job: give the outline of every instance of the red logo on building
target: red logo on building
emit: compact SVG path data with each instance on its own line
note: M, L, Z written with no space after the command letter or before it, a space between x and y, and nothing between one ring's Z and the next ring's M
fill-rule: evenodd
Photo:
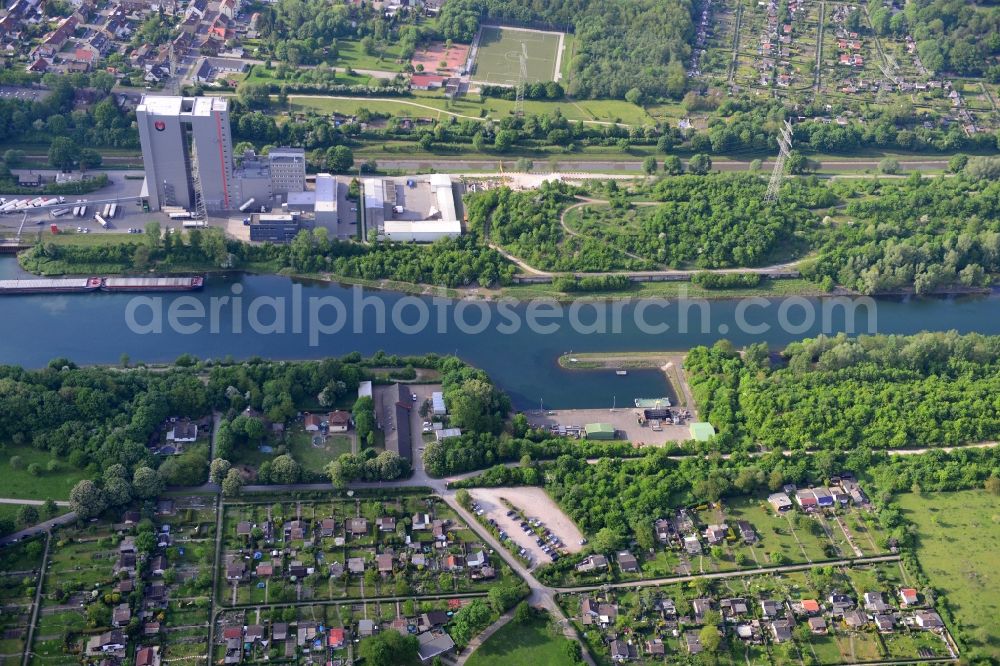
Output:
M154 122L154 128L158 131L164 131L166 127L165 122L159 120Z

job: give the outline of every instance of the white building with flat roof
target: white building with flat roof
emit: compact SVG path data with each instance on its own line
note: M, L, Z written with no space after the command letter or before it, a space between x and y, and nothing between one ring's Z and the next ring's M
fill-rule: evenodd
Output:
M145 174L144 190L147 194L151 211L166 206L177 206L195 211L199 195L207 211L229 210L238 207L236 187L233 178L232 144L227 100L219 97L189 97L144 95L136 110Z
M462 226L457 214L452 181L449 175L435 174L428 177L413 177L402 179L366 179L364 184L366 224L369 231L375 230L380 239L397 242L431 242L444 238L461 236Z
M330 174L323 173L316 176L315 187L315 224L335 227L338 222L338 183L336 178Z

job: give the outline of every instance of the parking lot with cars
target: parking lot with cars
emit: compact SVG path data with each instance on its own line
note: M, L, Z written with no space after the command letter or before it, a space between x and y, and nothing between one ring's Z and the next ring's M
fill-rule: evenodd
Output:
M473 510L501 532L501 540L509 540L516 545L515 552L528 559L533 567L557 560L560 555L569 552L578 552L585 543L583 536L573 522L562 512L551 498L540 488L497 488L469 490L474 503Z

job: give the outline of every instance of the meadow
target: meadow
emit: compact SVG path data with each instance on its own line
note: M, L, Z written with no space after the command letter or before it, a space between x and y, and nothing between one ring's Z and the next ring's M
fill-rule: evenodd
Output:
M1000 585L1000 497L981 491L964 491L949 493L903 494L897 500L907 519L917 527L917 557L932 586L945 595L957 626L952 628L961 640L983 651L993 661L1000 660Z

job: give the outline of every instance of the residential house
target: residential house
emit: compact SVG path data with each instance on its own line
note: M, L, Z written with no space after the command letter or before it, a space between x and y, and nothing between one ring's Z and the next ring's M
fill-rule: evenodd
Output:
M820 612L820 606L817 600L809 599L801 600L800 604L804 613L812 615Z
M630 573L635 573L639 572L639 564L635 556L628 551L623 551L617 554L617 559L619 566L623 572Z
M466 557L466 565L470 568L482 568L488 561L486 553L482 550L477 550Z
M608 562L606 557L601 554L592 554L580 562L576 567L577 572L585 573L608 568Z
M773 638L776 643L780 643L790 641L792 638L792 624L787 620L775 620L770 623L770 628Z
M88 654L93 654L115 652L122 650L126 647L126 638L124 634L121 630L116 629L92 637L87 644L87 650Z
M328 632L327 641L327 646L331 649L337 649L342 648L346 644L345 637L345 629L337 627L339 628L330 628Z
M135 660L135 666L160 666L159 646L154 646L152 647L144 647L137 650Z
M334 518L325 518L320 522L319 531L320 536L326 538L331 537L334 535L336 523Z
M826 620L822 617L811 617L806 621L810 629L811 633L818 635L827 634L827 625Z
M670 542L672 533L672 526L671 522L665 519L659 519L654 522L654 530L658 541L662 544L666 544Z
M863 627L867 624L868 620L867 616L859 610L855 609L854 610L850 610L844 613L843 618L846 625L850 628L855 629L859 629Z
M362 536L367 534L368 524L367 519L361 517L349 518L347 524L347 531L354 536Z
M422 663L429 663L433 661L437 658L452 651L456 646L454 641L447 632L442 631L438 632L424 632L418 636L418 654Z
M746 599L742 598L723 599L720 603L720 608L724 617L730 618L749 614L749 605Z
M379 532L393 532L396 528L396 518L389 516L384 516L376 519L376 527Z
M610 648L610 654L613 662L622 663L636 659L638 655L634 646L620 639L612 641Z
M178 419L170 424L170 428L167 433L167 441L177 443L187 443L196 442L198 435L198 426L187 419Z
M131 619L132 614L128 603L121 603L113 609L112 620L112 625L117 628L120 628L128 624Z
M269 563L261 563L257 565L255 572L258 577L264 578L272 576L274 573L274 566Z
M243 537L249 539L251 534L252 526L249 521L242 521L237 524L236 529L236 533L238 537Z
M692 599L691 606L697 623L701 623L703 620L706 613L712 610L712 603L711 599L706 598Z
M289 623L274 623L272 626L271 639L276 642L287 640Z
M924 629L935 630L944 629L944 623L936 611L922 611L917 613L916 614L914 620L917 627Z
M161 554L154 557L150 560L149 572L154 576L163 576L168 567L167 561L165 556Z
M239 581L243 579L246 573L246 565L242 559L233 559L226 565L226 579L230 581Z
M392 554L386 553L376 555L376 562L379 573L386 574L391 574L393 570L393 558Z
M358 621L358 635L363 638L374 635L377 629L377 627L372 619L363 619Z
M449 621L450 617L445 611L435 610L423 614L419 617L418 628L421 631L428 631L431 629L443 626Z
M771 600L762 600L761 605L762 617L765 619L771 619L779 616L781 611L781 606L777 601Z
M807 511L812 510L817 508L818 504L816 497L812 489L800 489L796 491L795 498L800 507Z
M245 633L244 637L246 642L250 643L263 641L266 634L264 626L257 624L247 625L245 629Z
M750 545L756 543L758 539L752 524L745 520L736 520L736 526L744 543Z
M838 593L832 593L827 599L834 610L835 614L839 611L843 611L851 608L854 606L854 602L852 598L846 595Z
M412 529L417 530L423 530L428 528L431 523L431 517L426 513L416 513L412 516L411 523Z
M347 565L348 571L353 574L362 574L364 571L364 559L359 557L348 558Z
M347 432L349 429L351 421L351 416L349 412L339 410L328 413L328 430L331 432Z
M723 542L725 539L728 527L725 523L709 525L703 534L710 545L717 545Z
M686 553L690 555L700 555L702 551L701 545L697 535L691 534L684 537L683 542Z
M882 612L888 610L889 606L884 600L881 592L867 592L863 594L864 604L864 608L869 611L878 612Z
M768 497L768 501L774 509L776 511L782 513L787 511L792 508L792 502L786 494L782 493L773 493Z
M449 554L445 559L443 563L442 569L446 571L462 571L465 567L465 557L462 555Z
M286 542L293 541L301 541L306 539L308 535L308 524L306 521L298 520L293 520L285 523L283 531L284 533L284 539Z
M316 432L320 430L322 420L319 415L308 413L304 415L304 429L308 432Z
M598 614L597 618L601 625L606 626L611 625L615 623L619 614L618 607L616 604L603 603L598 605Z
M683 638L683 643L690 654L695 655L700 653L703 649L700 640L699 632L691 630L684 633Z
M662 640L658 638L645 641L645 650L647 654L656 657L664 657L666 653L665 650L665 645Z
M917 590L913 588L901 588L899 591L899 595L903 606L915 606L918 602L918 597Z
M874 621L879 632L884 633L890 633L894 630L895 620L893 616L894 615L879 613L874 615Z

